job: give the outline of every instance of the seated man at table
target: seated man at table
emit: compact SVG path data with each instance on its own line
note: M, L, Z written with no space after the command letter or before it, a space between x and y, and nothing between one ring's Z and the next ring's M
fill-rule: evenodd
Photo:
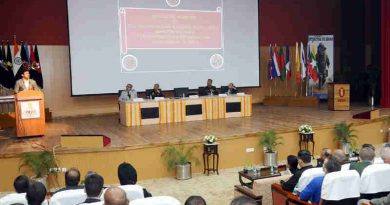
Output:
M150 94L152 99L155 99L155 97L164 97L164 96L160 88L158 83L154 84L154 85L153 89Z
M289 180L285 182L286 181L281 180L281 185L284 190L292 192L297 183L298 183L299 179L304 171L313 167L311 164L311 155L309 151L307 150L303 150L299 151L297 156L298 160L298 164L300 168L293 176L291 176Z
M314 178L310 181L310 182L299 195L299 199L306 201L310 201L313 203L319 203L321 198L321 189L323 181L325 176L318 176ZM329 157L325 159L323 168L325 175L332 172L339 171L341 170L341 165L339 161L334 157L333 156L329 156Z
M360 176L365 168L373 163L375 156L375 152L372 148L368 147L365 147L360 150L359 155L360 161L358 162L352 162L350 165L350 170L356 170Z
M212 85L212 81L213 83L212 79L208 79L207 81L207 85L204 89L204 95L218 95L218 92L215 86Z
M133 90L133 85L131 84L127 84L126 86L126 90L121 91L120 96L118 100L123 101L127 101L137 98L137 92L134 88Z
M228 85L228 89L227 93L228 95L231 94L237 94L239 92L235 85L233 83L229 83Z

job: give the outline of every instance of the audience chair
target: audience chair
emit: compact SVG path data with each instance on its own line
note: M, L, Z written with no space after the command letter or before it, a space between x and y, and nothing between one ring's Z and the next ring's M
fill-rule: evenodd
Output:
M361 180L360 187L361 198L365 199L369 199L378 198L385 196L390 193L390 184L388 180L389 178L390 180L390 164L374 164L367 166L363 171L361 176Z
M345 165L344 163L341 167L341 171L345 171L349 170L350 166L350 163L346 163Z
M27 205L28 204L26 198L26 193L12 193L0 198L0 205L7 205L17 203L23 204Z
M129 201L135 200L136 199L140 199L144 198L144 194L143 189L141 186L137 185L123 185L118 187L122 188L126 193L126 196ZM104 190L100 198L102 199L100 200L104 200L104 194L107 189L104 189Z
M198 87L198 95L201 96L206 96L207 94L204 87Z
M80 204L84 202L86 200L87 196L83 189L77 189L75 190L68 190L59 192L53 195L50 200L50 205L63 205L76 204Z
M297 190L298 192L302 192L307 185L309 184L312 179L318 176L323 176L324 174L323 168L321 167L317 168L313 168L305 170L302 174L298 182L297 186Z
M157 196L155 197L151 197L142 199L138 199L131 201L130 200L130 205L181 205L180 201L173 197L169 196Z
M360 178L359 173L355 170L348 170L344 171L339 171L330 173L325 175L321 191L321 200L320 205L356 205L360 195L359 187L360 183Z
M382 158L380 157L375 157L374 160L374 162L372 163L377 164L383 164L384 162Z
M273 184L272 184L271 188L273 203L273 205L316 205L305 201L300 200L297 196L294 195L290 192L283 190L283 189L280 184L275 184L277 183Z
M103 200L99 202L90 203L86 203L78 204L79 205L103 205L104 204L104 200Z

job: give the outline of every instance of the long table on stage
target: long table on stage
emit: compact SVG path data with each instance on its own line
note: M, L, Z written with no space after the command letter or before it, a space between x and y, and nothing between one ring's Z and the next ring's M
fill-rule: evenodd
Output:
M207 96L196 98L167 99L159 100L145 100L140 102L126 101L119 101L120 124L127 126L135 126L153 124L157 124L200 120L219 119L233 117L244 117L252 115L252 95L230 95L228 96Z

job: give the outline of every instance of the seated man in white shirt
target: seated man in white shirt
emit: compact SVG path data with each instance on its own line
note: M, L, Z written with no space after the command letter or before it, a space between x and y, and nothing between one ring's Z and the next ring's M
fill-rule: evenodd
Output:
M28 189L29 185L29 181L28 177L24 175L19 175L21 176L16 177L14 181L14 188L16 192L17 193L12 193L0 198L0 205L14 203L12 202L17 202L19 203L24 202L26 201L25 196L26 198L26 193Z
M133 90L133 85L131 84L127 84L126 89L126 90L121 91L121 92L120 96L118 100L123 101L127 101L137 98L137 92L134 88Z

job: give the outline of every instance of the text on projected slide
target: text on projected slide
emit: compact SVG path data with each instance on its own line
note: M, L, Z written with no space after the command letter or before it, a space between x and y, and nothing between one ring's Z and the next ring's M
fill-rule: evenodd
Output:
M175 48L189 49L194 48L221 48L221 12L217 11L189 11L167 10L159 10L143 9L128 8L120 10L121 26L121 47L122 53L125 53L127 49L146 48L164 49Z

